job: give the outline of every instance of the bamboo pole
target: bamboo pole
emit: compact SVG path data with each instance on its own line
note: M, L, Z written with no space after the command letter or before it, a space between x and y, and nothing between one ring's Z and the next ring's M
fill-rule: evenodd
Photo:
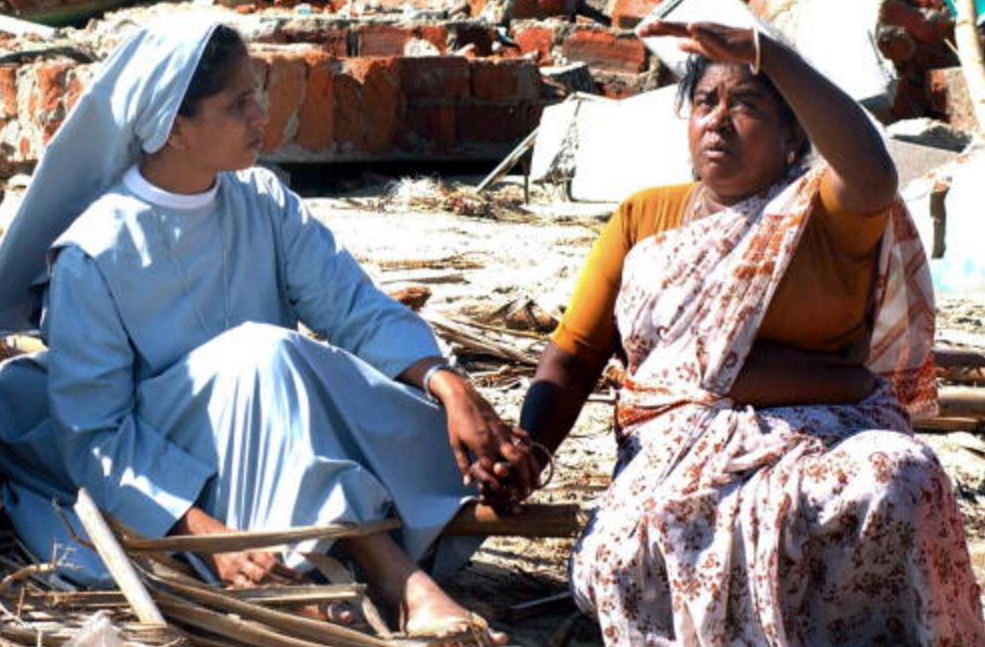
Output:
M983 60L982 46L976 29L977 15L975 0L955 0L954 4L957 12L957 20L955 26L955 39L963 74L965 78L978 125L979 132L985 132L985 64Z
M86 532L113 578L131 605L135 614L141 622L147 625L165 627L166 622L139 577L135 569L85 488L78 490L77 500L74 508Z
M981 420L985 419L985 388L979 388L960 386L940 388L939 396L940 417L971 418Z
M400 527L400 522L394 518L362 525L336 524L304 527L280 531L237 531L205 535L185 536L171 536L158 539L128 538L124 540L124 545L127 550L136 553L171 552L189 552L210 553L233 552L289 544L308 539L333 539L364 536L391 531Z
M501 536L559 538L571 537L577 534L585 524L585 515L577 504L527 504L522 506L522 512L515 514L500 514L489 506L473 504L464 507L445 529L445 534L451 536Z

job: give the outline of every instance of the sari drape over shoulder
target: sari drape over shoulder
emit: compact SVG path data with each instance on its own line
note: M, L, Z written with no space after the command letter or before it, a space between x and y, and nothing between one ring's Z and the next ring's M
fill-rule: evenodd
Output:
M868 365L878 376L878 388L857 404L794 406L758 409L733 403L726 396L743 365L771 299L790 262L817 196L822 170L818 169L775 186L766 194L637 244L627 257L615 313L628 365L617 409L619 457L614 483L603 498L572 559L572 584L581 607L597 613L608 645L985 645L978 588L971 571L962 523L948 480L932 452L911 433L908 417L935 411L932 355L934 312L926 260L905 206L894 203L882 244L874 300L875 325Z

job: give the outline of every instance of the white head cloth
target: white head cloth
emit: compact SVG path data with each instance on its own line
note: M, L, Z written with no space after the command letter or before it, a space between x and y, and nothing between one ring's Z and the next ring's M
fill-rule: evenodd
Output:
M9 228L0 242L0 334L36 329L43 285L46 281L46 252L55 239L96 199L120 178L126 169L139 161L142 151L150 154L162 148L209 37L218 23L211 20L185 20L167 27L160 23L142 29L117 48L103 64L87 91L83 94L42 155L29 188Z

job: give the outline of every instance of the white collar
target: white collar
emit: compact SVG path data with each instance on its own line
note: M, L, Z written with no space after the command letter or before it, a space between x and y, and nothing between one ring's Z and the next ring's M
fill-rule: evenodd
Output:
M138 165L133 165L125 174L123 178L124 186L140 198L157 206L174 209L183 210L197 209L208 206L215 200L219 184L218 179L210 189L202 193L190 194L180 194L167 191L149 182L140 172Z

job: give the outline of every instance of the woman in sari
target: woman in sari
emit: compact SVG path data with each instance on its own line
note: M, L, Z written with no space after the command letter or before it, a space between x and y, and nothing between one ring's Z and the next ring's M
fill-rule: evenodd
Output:
M505 641L442 591L417 561L442 571L461 564L477 543L440 539L442 529L469 495L467 454L512 456L514 473L529 473L526 445L442 358L432 332L423 320L379 291L346 250L269 171L254 167L266 121L245 43L234 30L211 22L186 20L139 31L108 59L48 148L0 251L0 326L9 332L35 326L37 275L50 268L40 326L50 351L9 361L0 368L0 470L10 479L3 496L6 510L24 541L45 560L57 556L56 544L72 544L50 501L70 504L83 486L102 509L144 536L214 533L232 529L276 529L321 524L374 522L396 514L403 524L399 533L304 543L290 551L287 564L268 553L247 551L214 555L210 564L220 581L242 587L297 581L307 553L336 549L356 563L401 629L411 635L461 636L471 644ZM99 580L99 568L82 553L69 554L64 574L84 583ZM331 341L320 344L296 332L299 320ZM350 622L352 612L340 611L332 619Z
M680 95L690 102L689 141L697 183L642 191L622 203L596 244L560 327L543 355L522 411L521 427L553 451L569 431L611 355L619 353L625 367L616 410L618 457L615 476L571 557L571 584L580 607L597 616L607 645L985 645L978 588L972 573L960 514L946 476L933 453L912 434L910 418L931 413L936 405L931 350L935 314L925 257L912 222L896 194L897 175L881 139L859 107L791 50L759 31L718 25L657 22L642 29L642 36L678 36L692 56ZM809 170L801 165L812 141L823 161Z

